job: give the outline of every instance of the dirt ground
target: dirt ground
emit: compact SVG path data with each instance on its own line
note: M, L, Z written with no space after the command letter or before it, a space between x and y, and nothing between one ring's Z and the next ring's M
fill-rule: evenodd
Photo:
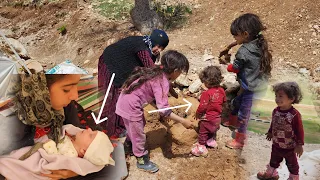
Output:
M273 0L242 1L238 0L231 1L225 0L220 1L204 0L180 0L192 6L193 13L187 23L180 29L168 31L170 42L167 49L176 49L186 54L191 64L191 69L197 70L212 63L202 59L203 54L210 54L217 56L219 51L226 45L234 41L229 31L231 21L242 13L249 12L258 14L264 22L267 28L265 33L271 47L274 59L273 80L281 80L284 75L292 79L292 72L297 73L298 69L291 66L304 67L310 71L311 77L300 77L302 81L307 80L320 81L320 74L315 71L320 65L319 59L320 53L319 49L320 32L313 29L314 25L320 25L320 4L310 0L287 1ZM15 36L27 49L32 59L37 60L49 68L67 59L71 60L76 64L90 70L97 69L98 59L105 47L124 37L140 33L132 29L132 25L129 18L119 21L110 20L98 14L92 7L91 1L63 0L39 7L19 7L5 6L5 2L0 1L0 27L4 29L10 29L14 32ZM136 159L130 158L130 175L127 179L191 179L195 178L202 179L245 179L249 175L253 175L267 163L271 148L264 137L250 132L249 142L239 159L238 152L224 147L224 143L230 139L230 131L223 127L219 130L218 137L219 149L210 149L208 158L197 158L189 155L191 146L196 140L196 134L194 130L186 130L177 124L167 123L160 123L158 114L146 114L147 122L146 130L149 149L151 150L151 159L160 166L160 171L156 174L148 174L137 169L135 165ZM197 106L197 100L189 98L194 105L186 116L190 120ZM57 29L65 25L67 29L66 35L62 36ZM185 101L170 99L171 106L178 105ZM312 145L305 145L308 150L320 149L320 146ZM232 54L236 52L236 48L231 50ZM180 115L184 115L183 111L179 111ZM83 64L88 59L89 63Z
M218 149L209 149L209 153L208 157L195 157L190 154L191 147L197 140L197 134L194 129L190 130L186 129L180 124L175 124L171 121L165 121L159 122L159 114L148 114L147 111L155 109L151 106L147 106L145 109L145 114L147 122L146 128L147 140L147 145L151 152L151 159L159 165L160 171L155 175L140 171L135 167L136 161L133 156L130 160L130 172L128 179L195 179L228 179L245 179L247 175L243 168L239 165L238 160L237 152L224 147L225 142L230 139L230 131L223 127L218 134ZM197 121L193 120L193 116L198 104L197 100L193 98L188 98L186 99L194 104L186 114L184 108L173 111L183 117L184 115L188 116L186 118L191 120L197 125ZM178 100L172 97L169 99L170 105L175 106L185 104L181 97Z

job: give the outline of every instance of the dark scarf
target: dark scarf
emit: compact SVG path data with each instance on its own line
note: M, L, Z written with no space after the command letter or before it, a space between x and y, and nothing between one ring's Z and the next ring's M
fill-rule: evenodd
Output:
M15 106L15 110L17 114L19 120L21 120L24 124L29 125L41 127L50 127L51 129L50 134L48 134L49 138L54 140L57 144L58 143L62 128L63 122L65 118L63 109L58 111L53 109L51 105L50 99L50 95L46 80L45 74L43 72L31 75L23 74L15 77L9 88L9 92L15 94L14 102Z
M143 35L143 40L148 47L149 49L150 54L152 54L152 47L153 49L151 38L150 40L150 36L145 35L144 37Z

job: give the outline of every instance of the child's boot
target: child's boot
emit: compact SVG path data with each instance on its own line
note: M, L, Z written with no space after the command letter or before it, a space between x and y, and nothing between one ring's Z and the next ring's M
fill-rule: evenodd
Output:
M206 142L207 146L214 148L218 147L218 145L216 141L212 138L208 139Z
M269 165L267 165L267 169L264 171L260 172L257 174L257 178L261 180L278 180L279 178L279 176L277 170Z
M128 155L133 156L132 146L132 142L126 139L124 142L124 147L125 155L127 156Z
M288 180L299 180L299 175L295 175L290 173Z
M147 172L156 173L159 169L156 164L150 161L149 156L150 155L145 155L141 157L137 157L137 167L140 169L147 171Z
M206 157L208 155L208 151L205 145L200 145L199 143L195 143L192 148L191 153L196 156L201 156Z
M246 134L242 133L236 132L235 137L236 138L232 140L227 142L226 145L228 147L232 149L242 149L244 145L244 142L246 138Z
M222 126L226 127L235 128L233 129L238 129L240 127L240 123L238 121L238 116L230 114L229 117L228 121L225 122L221 124Z

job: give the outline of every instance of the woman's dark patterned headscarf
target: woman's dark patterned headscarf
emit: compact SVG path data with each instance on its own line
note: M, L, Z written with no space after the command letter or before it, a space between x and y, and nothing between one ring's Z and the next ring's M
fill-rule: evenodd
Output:
M22 74L14 77L14 79L9 88L9 92L15 94L14 102L15 108L16 113L18 117L23 123L27 125L31 125L39 127L50 127L51 129L50 134L48 134L50 139L53 139L57 144L59 139L64 119L65 119L64 110L54 110L51 105L50 99L50 95L45 75L43 72L35 74Z

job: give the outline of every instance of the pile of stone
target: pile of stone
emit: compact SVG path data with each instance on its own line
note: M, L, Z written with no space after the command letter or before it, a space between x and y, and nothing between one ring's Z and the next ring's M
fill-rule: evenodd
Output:
M192 71L187 75L182 75L178 77L175 81L175 83L177 86L176 91L182 91L182 94L185 95L192 96L198 99L199 99L202 92L205 88L200 79L196 68L190 70ZM223 65L219 64L220 68L222 72L223 80L220 85L229 92L233 92L239 88L239 84L237 80L236 79L236 74L234 73L230 73L225 70L227 65Z

